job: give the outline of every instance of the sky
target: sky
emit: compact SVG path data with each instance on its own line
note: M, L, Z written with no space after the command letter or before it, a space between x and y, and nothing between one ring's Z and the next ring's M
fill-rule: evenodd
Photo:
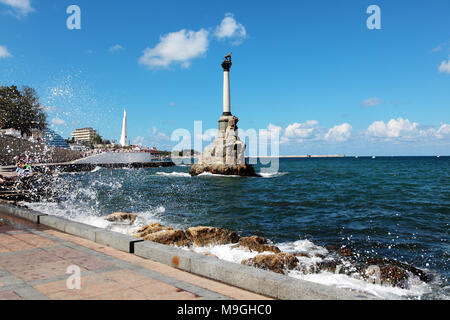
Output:
M127 1L85 0L0 0L0 85L30 86L35 88L47 112L50 127L67 139L75 128L93 127L106 139L120 141L123 109L128 113L128 139L133 143L170 150L179 142L170 138L177 128L194 132L194 121L202 121L203 132L217 127L217 121L222 112L222 69L220 65L224 55L232 51L233 63L231 70L231 112L239 118L239 131L262 130L275 133L280 137L279 151L282 155L330 154L361 155L450 155L450 2L446 0L420 1L311 1L210 1L165 1L131 0ZM76 23L69 5L77 5L80 10L80 29L68 28ZM203 148L209 143L211 136L203 133ZM374 4L380 11L366 10Z

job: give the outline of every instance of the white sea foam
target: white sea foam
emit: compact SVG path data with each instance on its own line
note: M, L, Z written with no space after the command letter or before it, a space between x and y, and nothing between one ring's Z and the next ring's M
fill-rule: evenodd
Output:
M208 172L204 172L202 173L197 176L206 177L225 177L234 178L238 178L241 176L237 175L227 175L219 174L215 174Z
M92 173L96 172L102 169L102 167L98 166L97 166L90 172Z
M184 172L170 172L172 173L164 172L158 172L155 174L160 176L177 177L188 177L190 178L192 176L188 173Z
M130 225L126 223L114 222L110 222L106 220L104 215L101 215L92 208L86 209L85 207L73 205L69 205L65 203L52 203L48 202L32 203L25 203L21 203L32 209L45 214L62 217L70 220L105 229L129 235L133 234L138 228L156 222L162 223L159 215L165 212L165 208L161 206L144 211L135 213L137 217L134 223Z
M286 175L289 172L261 172L259 173L258 173L261 177L266 178L274 178Z
M417 298L432 291L431 287L416 277L411 274L408 282L409 288L407 289L385 285L373 284L361 279L356 278L356 276L350 276L343 274L337 274L329 272L322 272L318 273L312 272L316 264L323 260L320 255L326 255L328 250L315 244L308 240L297 240L299 241L274 244L284 252L291 253L303 253L308 256L298 256L299 264L298 270L290 270L287 275L291 277L311 282L343 288L351 289L370 294L380 298L389 299L412 298ZM253 258L260 253L240 247L233 248L233 244L221 245L199 247L195 247L191 249L198 253L209 253L214 255L220 259L240 264L242 260ZM272 254L270 251L263 254Z

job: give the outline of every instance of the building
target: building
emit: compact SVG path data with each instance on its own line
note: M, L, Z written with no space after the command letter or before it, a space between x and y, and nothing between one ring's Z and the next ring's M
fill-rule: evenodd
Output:
M76 129L76 130L72 132L72 137L75 142L89 142L89 144L92 140L97 134L97 132L92 128L83 128L79 129Z
M49 129L46 129L44 137L45 144L48 146L56 148L70 149L69 145L66 142L60 135L53 131Z

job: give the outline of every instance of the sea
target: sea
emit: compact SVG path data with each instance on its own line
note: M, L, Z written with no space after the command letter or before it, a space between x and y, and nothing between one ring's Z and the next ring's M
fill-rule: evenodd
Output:
M298 258L302 264L312 265L328 252L326 246L346 247L358 255L389 258L413 266L433 275L433 281L426 283L413 276L404 288L368 282L349 275L329 271L313 272L289 271L288 276L327 285L358 290L386 299L450 299L450 255L450 157L347 157L343 158L281 158L277 172L266 172L259 178L237 177L206 174L191 178L188 166L136 169L109 169L97 167L92 172L76 173L60 173L54 179L54 188L58 190L57 202L27 203L35 210L131 235L140 227L153 222L184 229L195 226L212 226L230 229L242 236L258 235L265 238L285 252L307 252L312 258ZM193 249L199 252L209 252L221 259L239 263L244 259L253 257L257 254L228 244ZM134 225L111 223L103 219L106 215L119 211L137 213L138 217ZM263 164L256 164L256 172L262 171Z

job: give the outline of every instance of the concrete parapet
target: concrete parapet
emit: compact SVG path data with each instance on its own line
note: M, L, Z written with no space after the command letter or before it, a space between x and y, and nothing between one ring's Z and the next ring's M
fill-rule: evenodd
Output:
M41 222L40 221L40 217L46 216L45 214L27 209L23 209L18 207L0 203L0 211L20 218L37 223Z
M144 241L143 240L135 238L134 237L115 232L101 229L95 232L95 242L112 247L113 248L130 253L134 253L135 247L135 243Z

